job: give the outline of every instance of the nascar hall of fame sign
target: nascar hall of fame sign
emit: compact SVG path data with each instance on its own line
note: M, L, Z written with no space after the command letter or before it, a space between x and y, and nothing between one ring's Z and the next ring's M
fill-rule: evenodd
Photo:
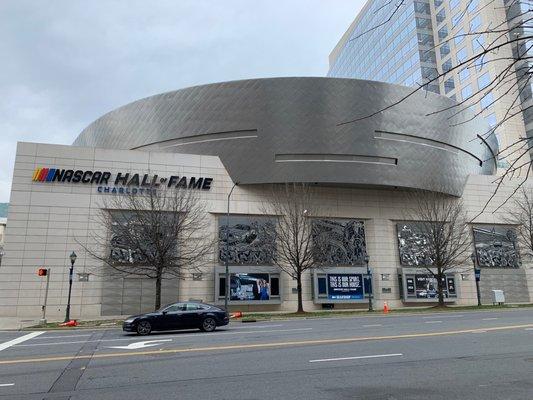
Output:
M97 191L101 193L124 194L141 194L146 191L151 190L156 190L161 187L206 190L210 190L212 184L213 178L205 177L190 177L173 175L168 177L160 177L156 174L120 173L113 174L107 171L77 170L67 169L38 167L34 171L32 179L35 182L53 182L97 185Z

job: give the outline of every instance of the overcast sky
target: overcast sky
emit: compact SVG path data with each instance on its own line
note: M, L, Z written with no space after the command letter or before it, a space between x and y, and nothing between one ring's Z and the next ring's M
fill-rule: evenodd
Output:
M197 0L140 1L80 0L50 1L0 0L0 202L8 202L17 140L61 144L70 144L84 127L103 114L117 107L146 96L199 84L247 78L283 76L324 76L327 72L329 54L365 1L361 0Z

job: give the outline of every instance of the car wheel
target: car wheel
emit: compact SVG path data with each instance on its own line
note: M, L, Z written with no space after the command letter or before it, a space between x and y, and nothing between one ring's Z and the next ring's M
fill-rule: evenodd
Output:
M146 321L140 321L137 325L137 333L140 335L149 335L152 329L150 322Z
M216 328L216 322L213 318L209 317L204 319L200 328L202 331L207 332L213 332Z

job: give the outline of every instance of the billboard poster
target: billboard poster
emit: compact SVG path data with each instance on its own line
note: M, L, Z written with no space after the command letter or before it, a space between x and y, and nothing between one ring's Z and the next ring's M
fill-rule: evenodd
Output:
M416 274L414 275L407 275L405 280L406 284L406 291L407 297L421 299L438 299L438 286L437 279L431 275L425 274ZM443 280L443 293L445 298L456 297L457 295L455 284L455 277L448 275Z
M345 300L362 299L364 298L363 283L363 274L327 274L328 294L328 298L336 300Z
M269 274L254 273L246 274L248 273L237 274L230 274L230 299L231 301L270 300L271 292L270 278Z

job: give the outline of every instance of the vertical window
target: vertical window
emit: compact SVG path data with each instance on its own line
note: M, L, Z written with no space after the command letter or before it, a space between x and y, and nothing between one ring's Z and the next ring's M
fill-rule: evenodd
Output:
M456 56L458 65L459 64L463 62L466 61L467 57L467 52L466 48L462 48L461 50L457 51Z
M444 86L445 92L446 94L453 90L455 87L453 78L449 78L444 82Z
M495 126L497 124L497 120L495 115L496 114L492 113L485 118L487 122L491 128Z
M460 29L454 37L454 41L455 45L458 45L464 41L466 36L465 37L465 33L463 29Z
M486 109L491 106L494 101L493 95L492 92L489 92L480 100L480 104L482 109Z
M479 90L481 90L487 87L490 83L490 76L488 72L486 72L478 78L477 83L478 81L478 86Z
M482 48L482 47L484 43L484 39L483 35L478 35L478 36L472 39L472 46L474 53L476 53L478 49Z
M444 40L448 35L448 30L446 25L444 25L438 32L438 36L440 40Z
M441 45L439 49L440 55L441 59L442 58L450 53L450 47L448 43L444 43L446 44Z
M452 27L454 27L462 20L464 16L464 12L460 12L458 13L452 17Z
M452 10L454 9L459 5L460 1L461 0L450 0L450 9Z
M478 7L479 3L479 0L470 0L469 4L468 2L467 10L470 14L472 12Z
M444 21L445 21L446 17L445 10L443 7L436 15L436 20L438 25L439 24Z
M452 64L451 59L447 59L444 63L443 61L442 68L443 72L447 72L452 69Z
M459 78L461 82L463 82L470 76L470 72L469 72L468 68L463 68L459 73Z
M470 32L474 32L480 27L481 23L481 16L479 15L475 16L470 22Z
M468 85L462 88L461 93L462 99L463 101L471 97L472 93L472 89L471 85Z

